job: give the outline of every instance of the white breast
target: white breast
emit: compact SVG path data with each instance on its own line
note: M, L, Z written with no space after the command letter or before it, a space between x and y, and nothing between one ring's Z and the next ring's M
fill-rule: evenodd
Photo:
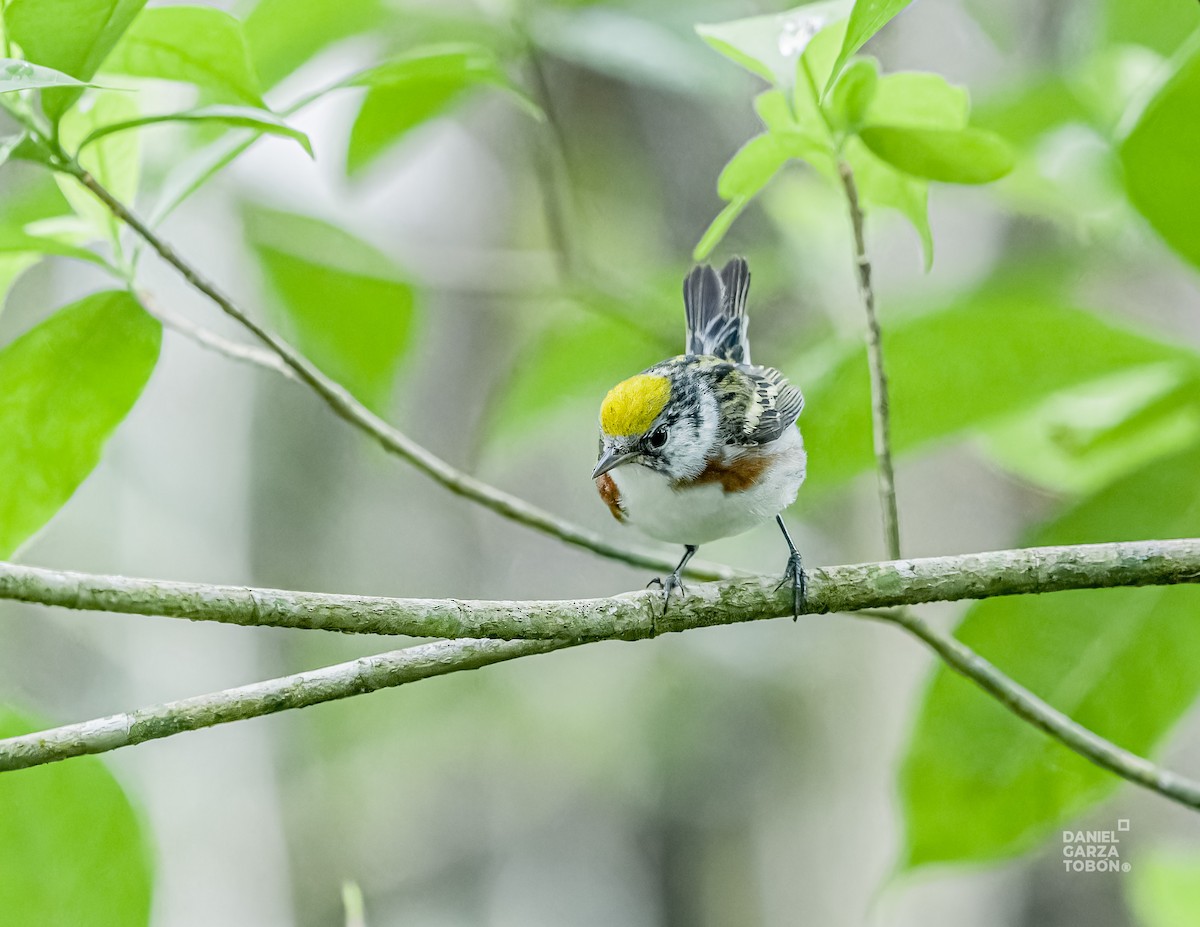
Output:
M622 507L629 523L653 538L674 543L697 545L742 533L772 519L794 501L805 476L806 458L799 430L791 427L776 441L760 449L771 456L771 464L755 485L742 492L726 492L719 482L704 483L675 489L670 478L656 471L634 464L617 467L611 474L620 493Z

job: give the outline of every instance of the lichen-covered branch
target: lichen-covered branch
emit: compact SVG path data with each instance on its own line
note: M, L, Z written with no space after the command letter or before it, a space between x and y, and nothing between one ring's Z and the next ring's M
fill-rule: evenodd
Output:
M299 381L311 388L335 414L376 440L387 452L400 457L444 487L508 519L573 545L621 562L658 571L672 571L674 560L649 550L610 543L598 533L572 523L455 468L363 406L345 388L327 376L289 344L257 323L224 293L183 258L61 148L57 150L57 168L72 175L118 219L129 227L186 281L244 327L280 359ZM737 572L720 564L693 561L685 572L700 580L729 579Z
M599 599L532 601L483 601L373 597L196 584L57 571L0 562L0 598L72 609L154 615L245 625L445 638L556 639L560 640L637 639L667 632L793 615L790 589L776 590L778 576L761 576L723 583L695 584L661 616L661 592L636 592ZM810 569L806 613L847 612L925 603L1091 588L1200 582L1200 538L1021 549Z
M82 755L101 753L189 731L362 694L444 674L473 669L506 660L562 648L568 644L549 641L460 640L438 642L385 653L293 675L12 738L0 740L0 771L21 769Z
M792 614L789 593L776 593L769 578L700 586L676 604L667 617L654 619L653 596L639 594L570 602L472 602L371 598L194 585L65 573L1 564L0 596L72 608L164 614L249 624L393 633L527 635L532 639L499 640L461 639L422 645L277 679L0 741L0 770L25 768L88 753L99 753L191 730L310 705L600 639L649 637L657 633ZM1200 538L1002 551L972 555L836 567L813 571L809 600L811 611L860 610L870 618L890 622L924 642L951 667L966 676L1014 713L1095 764L1185 806L1200 810L1200 783L1170 772L1097 736L1010 679L967 646L902 610L888 612L877 609L922 602L1087 588L1200 582Z

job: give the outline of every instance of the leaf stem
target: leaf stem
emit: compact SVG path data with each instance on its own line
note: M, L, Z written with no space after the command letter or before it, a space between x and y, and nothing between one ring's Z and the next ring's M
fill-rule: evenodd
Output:
M856 277L867 320L866 339L871 381L873 436L884 537L888 556L894 560L901 558L900 534L890 436L890 416L888 384L881 341L881 331L876 313L871 264L866 251L864 231L864 218L852 169L844 159L838 162L838 170L845 193L854 236Z

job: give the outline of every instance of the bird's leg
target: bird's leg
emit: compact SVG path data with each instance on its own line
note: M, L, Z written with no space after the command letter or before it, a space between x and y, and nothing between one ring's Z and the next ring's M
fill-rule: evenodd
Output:
M655 577L647 584L647 588L656 585L664 590L664 600L663 615L665 616L669 603L672 591L678 589L682 595L687 593L682 581L681 574L689 561L694 556L698 549L698 545L685 545L685 553L676 568L667 578L665 582L660 577Z
M797 621L799 614L806 608L807 583L800 554L791 539L781 515L777 515L776 519L790 551L789 557L782 581L776 587L776 591L787 583L791 582L793 593L793 618Z

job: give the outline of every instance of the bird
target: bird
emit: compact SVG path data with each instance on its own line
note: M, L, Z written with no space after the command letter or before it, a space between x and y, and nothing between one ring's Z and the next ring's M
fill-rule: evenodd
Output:
M775 368L752 364L748 339L747 302L751 275L745 258L733 258L719 273L710 264L697 265L687 274L683 286L686 332L685 353L662 361L614 385L601 402L599 458L591 475L601 498L616 519L657 540L684 545L685 553L669 578L650 580L664 590L663 615L669 608L673 590L686 594L681 575L700 545L749 530L775 519L790 550L784 576L777 589L791 582L794 619L804 608L807 585L801 558L780 513L794 502L806 475L807 457L797 420L804 406L803 393Z

